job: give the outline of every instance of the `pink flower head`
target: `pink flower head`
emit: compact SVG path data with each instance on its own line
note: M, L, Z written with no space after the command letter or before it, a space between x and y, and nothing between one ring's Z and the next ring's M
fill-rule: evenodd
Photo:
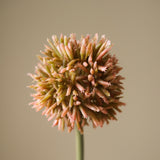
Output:
M49 121L53 120L53 126L58 126L58 130L64 130L65 126L67 127L69 132L73 129L76 124L80 132L83 133L83 127L92 121L93 127L102 127L105 122L108 124L110 120L116 120L116 111L121 112L120 107L126 104L120 101L123 88L121 80L125 79L118 73L122 68L118 66L118 61L116 57L111 55L110 51L112 47L111 41L106 39L104 35L98 41L98 33L91 40L88 34L85 38L84 36L77 42L75 35L71 33L69 37L61 35L59 40L56 35L52 36L52 41L47 39L49 46L45 44L45 50L40 52L45 56L39 56L40 62L35 69L35 74L29 74L36 84L29 86L37 92L32 95L34 101L30 103L37 112L44 108L42 115L45 115Z

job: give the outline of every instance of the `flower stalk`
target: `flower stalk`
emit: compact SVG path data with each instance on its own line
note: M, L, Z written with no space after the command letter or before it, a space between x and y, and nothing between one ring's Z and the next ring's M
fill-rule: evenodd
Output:
M75 131L76 145L76 160L84 160L84 140L83 133L82 135L76 126L75 129L76 127Z

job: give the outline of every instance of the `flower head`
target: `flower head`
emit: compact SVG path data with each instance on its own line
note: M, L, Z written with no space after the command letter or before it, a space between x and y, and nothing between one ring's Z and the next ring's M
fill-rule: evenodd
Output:
M38 111L43 110L42 115L45 115L49 121L53 120L53 126L58 125L58 130L64 130L67 125L69 133L73 129L76 124L80 132L83 133L83 128L90 120L94 127L100 126L102 127L105 122L108 124L110 120L116 120L116 111L121 112L120 106L124 105L126 104L120 101L123 87L121 80L124 79L118 72L123 68L118 65L118 61L115 55L111 55L110 52L112 45L110 40L106 39L104 35L98 41L98 34L95 34L91 40L89 35L82 36L80 40L76 40L75 34L72 34L68 37L61 35L59 40L56 35L52 36L52 41L47 39L49 45L45 45L45 50L40 52L46 56L38 56L40 63L35 68L35 74L28 74L34 79L35 83L29 87L35 90L37 92L31 95L34 101L30 104Z

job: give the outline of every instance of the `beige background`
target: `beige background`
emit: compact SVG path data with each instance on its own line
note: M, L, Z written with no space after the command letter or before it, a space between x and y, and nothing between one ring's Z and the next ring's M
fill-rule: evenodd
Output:
M50 0L28 0L24 1L20 0L1 0L0 3L0 67L0 98L1 102L0 113L0 159L3 160L64 160L75 160L75 143L74 130L70 135L66 132L62 133L55 128L51 128L51 123L48 123L47 119L34 111L27 105L31 100L30 93L33 91L25 87L31 83L31 79L27 75L28 72L33 72L37 61L36 56L43 47L43 43L46 43L46 37L50 38L52 34L60 34L61 32L67 35L72 32L76 32L78 37L82 34L98 32L100 35L104 34L111 39L114 44L113 53L115 53L124 69L121 73L126 77L125 85L124 101L128 104L122 109L124 113L118 114L118 122L111 122L110 125L95 130L91 127L85 128L85 160L160 160L160 97L160 83L160 61L160 1L156 0L134 1L136 0L116 1L112 0L106 1L99 0L73 1L66 0L62 1Z

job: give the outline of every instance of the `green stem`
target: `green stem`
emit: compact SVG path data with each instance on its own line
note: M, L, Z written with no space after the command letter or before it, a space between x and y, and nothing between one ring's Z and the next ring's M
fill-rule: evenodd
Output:
M76 133L75 137L76 135L76 160L84 160L84 143L83 134L81 134L77 128L77 126L75 130L77 131L75 131Z

